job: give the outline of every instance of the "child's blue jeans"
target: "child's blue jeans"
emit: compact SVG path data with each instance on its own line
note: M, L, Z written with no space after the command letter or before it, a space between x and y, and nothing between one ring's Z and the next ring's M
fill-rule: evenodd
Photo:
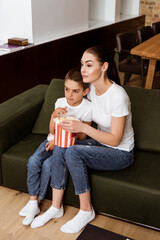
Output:
M27 165L28 169L27 183L28 187L28 191L30 196L34 196L37 195L39 200L43 200L47 191L48 186L49 184L51 173L51 160L53 160L49 157L52 155L53 151L49 150L50 151L46 151L46 143L49 141L47 140L41 143L41 144L32 156L30 157Z

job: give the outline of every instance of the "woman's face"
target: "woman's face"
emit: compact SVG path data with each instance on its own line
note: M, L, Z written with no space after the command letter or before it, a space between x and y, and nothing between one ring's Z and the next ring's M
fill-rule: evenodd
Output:
M92 82L92 83L98 80L103 76L104 76L103 65L104 64L101 64L93 54L86 52L84 52L84 53L81 60L81 73L83 78L83 82L88 83Z

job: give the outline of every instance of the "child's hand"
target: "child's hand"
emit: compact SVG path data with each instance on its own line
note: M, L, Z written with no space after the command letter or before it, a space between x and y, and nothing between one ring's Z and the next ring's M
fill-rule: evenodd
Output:
M52 140L46 143L46 151L53 150L55 145L54 144L54 140Z
M55 109L52 115L53 115L53 118L57 117L61 117L59 116L63 115L67 113L67 109L66 111L67 107L62 108L58 107L60 108Z

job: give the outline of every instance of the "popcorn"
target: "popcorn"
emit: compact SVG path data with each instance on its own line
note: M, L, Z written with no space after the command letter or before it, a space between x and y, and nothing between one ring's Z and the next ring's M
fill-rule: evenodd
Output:
M57 123L61 123L65 120L75 120L79 121L79 119L75 117L67 115L62 115L61 117L57 117L52 120Z
M76 143L77 133L73 133L63 130L58 124L62 123L65 120L75 120L79 121L80 120L75 117L70 116L66 115L62 115L64 116L54 118L53 120L54 122L54 144L60 147L64 147L66 148L71 146L75 144Z

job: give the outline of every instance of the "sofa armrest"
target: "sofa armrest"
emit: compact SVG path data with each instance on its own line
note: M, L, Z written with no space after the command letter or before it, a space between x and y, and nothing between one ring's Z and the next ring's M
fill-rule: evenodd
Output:
M9 148L22 139L31 131L33 127L44 100L45 93L48 86L49 85L38 85L12 98L1 104L0 105L0 155Z

